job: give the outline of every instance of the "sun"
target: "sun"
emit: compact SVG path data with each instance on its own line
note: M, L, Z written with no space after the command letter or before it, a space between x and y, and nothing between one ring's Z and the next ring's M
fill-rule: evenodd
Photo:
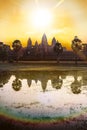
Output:
M33 15L32 20L34 27L42 29L47 27L50 26L52 20L52 16L50 11L46 9L38 9L34 11L32 15Z

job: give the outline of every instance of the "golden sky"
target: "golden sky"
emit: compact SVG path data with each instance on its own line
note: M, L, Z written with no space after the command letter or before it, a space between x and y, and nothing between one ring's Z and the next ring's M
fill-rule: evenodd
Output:
M43 33L46 33L48 40L49 43L51 43L52 37L54 37L62 43L63 43L63 45L69 48L71 44L71 42L74 36L77 35L82 41L87 43L87 6L87 0L0 0L0 41L2 41L9 44L16 39L17 39L21 40L23 45L25 46L27 44L27 40L30 36L34 43L36 39L40 43ZM36 17L34 13L36 11L38 7L41 9L48 9L52 17L49 25L43 28L38 27L38 28L33 25L33 17Z

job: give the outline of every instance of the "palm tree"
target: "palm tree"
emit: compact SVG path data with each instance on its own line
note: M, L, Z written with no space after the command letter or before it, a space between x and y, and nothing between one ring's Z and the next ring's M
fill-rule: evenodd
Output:
M82 49L82 41L79 39L78 38L76 35L74 39L72 42L72 43L71 47L74 53L76 54L75 58L75 62L77 65L77 55L81 57L81 58L85 58L84 55L80 54L82 52L80 52Z

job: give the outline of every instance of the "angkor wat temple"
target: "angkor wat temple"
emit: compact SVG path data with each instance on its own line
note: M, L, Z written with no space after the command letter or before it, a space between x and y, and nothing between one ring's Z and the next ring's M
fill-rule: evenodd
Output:
M13 49L9 48L11 47L7 45L2 42L0 42L0 60L4 61L10 59L18 60L31 61L31 60L33 61L44 60L42 61L47 60L57 60L58 56L56 52L55 54L53 47L54 48L55 45L58 41L54 38L56 37L53 37L52 42L51 46L50 44L49 46L46 35L44 34L42 37L41 43L40 44L36 41L34 45L33 46L31 38L28 39L27 45L26 47L22 47L21 41L19 40L15 40L12 44ZM62 61L73 61L77 59L77 60L81 60L85 59L82 57L87 57L87 44L82 44L82 49L80 51L81 54L77 54L71 49L72 50L67 50L66 47L63 47L63 51L59 56L59 60Z

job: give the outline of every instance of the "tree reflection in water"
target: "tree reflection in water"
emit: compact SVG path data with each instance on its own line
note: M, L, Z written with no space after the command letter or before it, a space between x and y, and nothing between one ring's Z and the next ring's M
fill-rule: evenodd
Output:
M25 78L27 81L26 81L29 88L33 85L30 84L32 84L32 80L36 81L34 82L37 84L38 80L39 81L41 82L41 86L44 93L47 89L47 84L50 79L51 83L52 86L51 87L55 89L61 89L63 85L64 86L68 87L63 83L65 82L69 83L67 82L71 79L67 79L67 76L71 76L72 78L70 82L72 82L69 85L71 89L72 93L76 94L80 94L83 88L82 89L83 86L87 86L87 82L86 78L87 80L86 72L82 71L32 71L28 72L28 71L26 72L22 71L24 72L19 73L21 72L0 72L0 88L2 88L7 82L9 85L10 81L9 83L10 80L9 80L12 75L13 75L17 78L14 80L13 78L12 83L12 88L16 91L20 91L22 86L22 82ZM81 80L78 80L79 76L81 77ZM87 87L84 88L85 89L87 90ZM74 80L73 82L73 78L74 76ZM36 87L38 86L36 85Z
M81 93L82 81L80 80L79 82L78 77L78 76L75 75L74 77L74 81L71 85L71 89L74 94L80 94Z
M12 86L15 91L19 91L21 89L22 85L21 81L17 78L13 81Z
M63 82L63 81L60 76L55 76L57 77L51 80L52 84L52 87L57 89L61 89Z
M8 83L9 80L11 76L11 73L9 72L1 72L0 75L0 87L2 87L7 83Z
M86 76L87 72L85 71L83 71L82 76L82 80L83 78L82 82L82 86L84 86L87 91L87 74Z

